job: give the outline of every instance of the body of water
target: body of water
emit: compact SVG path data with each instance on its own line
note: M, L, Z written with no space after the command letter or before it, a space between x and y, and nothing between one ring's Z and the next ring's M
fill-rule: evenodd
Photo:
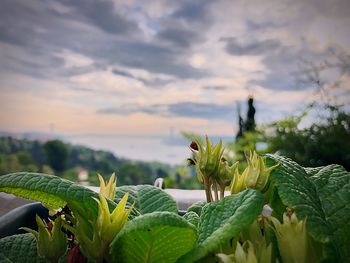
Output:
M28 131L30 132L15 133L3 131L0 131L0 136L11 136L16 138L32 140L39 140L43 141L55 139L59 139L71 144L84 146L96 150L102 150L112 152L116 157L149 162L150 161L156 161L173 165L185 164L187 158L191 157L191 152L189 148L190 141L184 138L181 134L161 135L137 135L93 134L73 134L51 133ZM211 143L217 143L221 138L224 142L233 141L233 137L227 136L210 136Z
M103 150L110 151L118 157L144 161L157 161L174 165L183 164L191 155L189 147L190 142L180 135L166 136L162 135L158 136L125 135L67 135L63 137L70 143L82 145L97 150ZM219 139L218 135L210 138L216 143ZM231 139L228 137L223 137L224 142Z
M187 158L191 155L190 151L188 147L188 142L184 139L180 138L174 139L163 136L139 136L117 135L80 135L78 136L65 136L65 140L69 142L69 143L82 145L97 150L103 150L110 151L118 157L144 161L157 161L174 165L184 163Z

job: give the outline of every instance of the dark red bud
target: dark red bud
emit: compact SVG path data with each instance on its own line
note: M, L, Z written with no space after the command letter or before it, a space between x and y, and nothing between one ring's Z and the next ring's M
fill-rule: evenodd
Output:
M53 228L53 224L50 220L46 225L47 225L47 228L49 232L51 232Z
M198 151L199 147L198 149L198 144L196 142L192 141L190 145L190 148L196 151Z
M228 161L223 157L221 157L221 161L224 162Z
M83 255L82 254L79 249L79 245L76 245L68 252L67 257L67 263L86 263L88 262L87 258Z
M189 165L195 165L195 161L193 159L189 158L187 160Z

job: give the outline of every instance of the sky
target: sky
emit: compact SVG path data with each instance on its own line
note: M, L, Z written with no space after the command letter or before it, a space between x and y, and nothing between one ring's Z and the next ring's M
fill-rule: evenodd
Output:
M308 103L313 101L317 89L310 66L332 65L332 69L318 77L325 86L332 84L342 86L336 92L340 103L347 103L349 96L350 70L344 61L350 61L350 2L346 0L298 0L292 1L198 0L184 1L158 0L152 1L118 0L1 0L0 19L0 130L14 132L34 131L45 132L52 130L60 134L78 134L147 136L177 134L181 131L191 131L202 134L229 136L237 132L237 109L239 104L244 117L247 97L253 94L257 110L256 117L257 123L267 123L302 109Z

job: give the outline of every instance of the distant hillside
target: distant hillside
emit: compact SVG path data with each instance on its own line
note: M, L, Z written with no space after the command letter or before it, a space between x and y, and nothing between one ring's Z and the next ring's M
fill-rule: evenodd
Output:
M36 140L20 139L8 136L0 138L0 175L12 172L21 171L31 171L48 173L52 173L73 180L78 180L78 173L83 169L88 171L90 184L97 184L96 172L100 173L107 177L113 172L117 172L118 178L118 185L125 184L132 184L153 183L157 177L165 177L173 173L174 169L168 165L154 162L150 163L145 162L133 161L119 158L107 151L98 151L82 146L68 144L58 140L45 142ZM50 142L54 142L61 148L53 148ZM55 166L55 162L61 162L59 166Z

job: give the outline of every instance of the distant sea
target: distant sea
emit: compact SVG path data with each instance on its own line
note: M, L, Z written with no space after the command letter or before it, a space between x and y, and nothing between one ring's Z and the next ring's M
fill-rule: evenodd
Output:
M64 136L65 140L73 144L78 144L86 146L96 150L106 150L112 152L118 157L122 157L135 160L148 161L156 161L176 165L183 164L191 155L189 147L190 142L180 135L168 136L161 135L157 136L127 135L87 135L69 136ZM216 136L211 140L216 141L220 140ZM228 138L224 137L224 141L228 140Z
M64 136L65 140L73 144L79 144L97 150L105 150L114 153L117 157L126 158L134 160L147 161L157 161L174 165L183 163L190 154L190 150L189 150L185 139L176 141L168 141L166 137L162 136L158 136L114 135L89 135L69 136Z
M103 150L112 152L117 158L124 158L141 161L156 161L173 165L183 164L191 155L189 147L190 142L181 135L180 134L164 135L133 135L97 134L66 134L38 132L14 133L4 132L0 131L0 136L13 136L19 138L25 138L31 140L44 140L44 141L56 138L75 145L82 145L97 150ZM224 142L233 140L233 137L225 136L210 136L211 141L217 143L221 137Z

